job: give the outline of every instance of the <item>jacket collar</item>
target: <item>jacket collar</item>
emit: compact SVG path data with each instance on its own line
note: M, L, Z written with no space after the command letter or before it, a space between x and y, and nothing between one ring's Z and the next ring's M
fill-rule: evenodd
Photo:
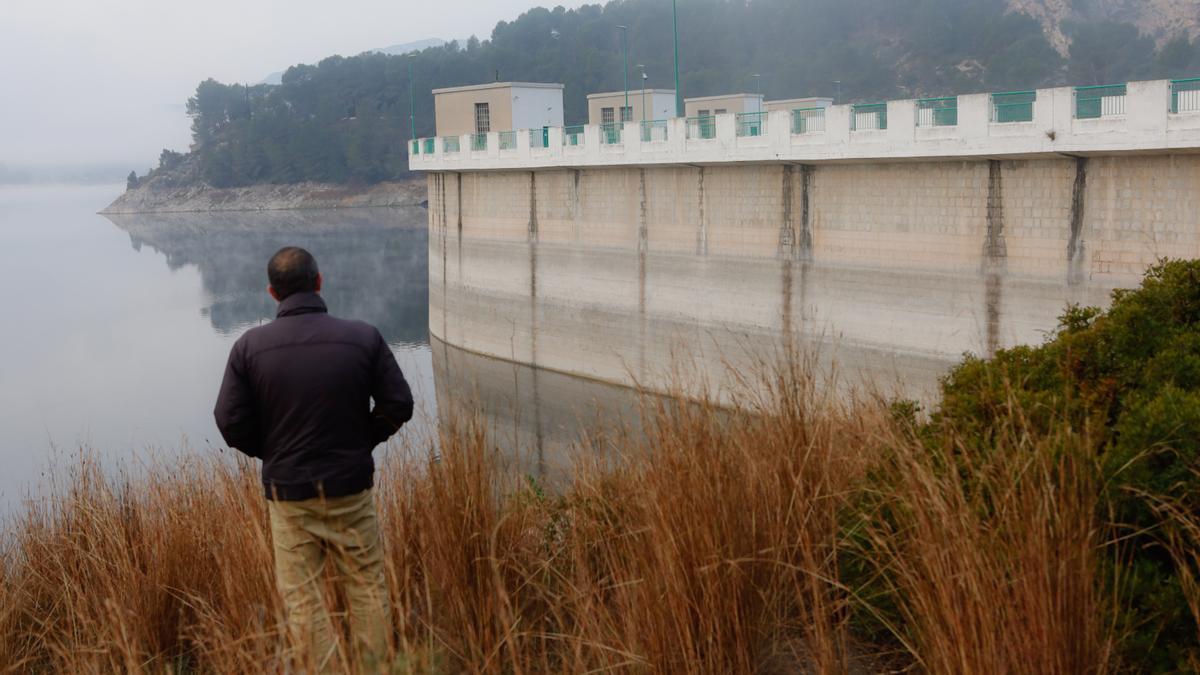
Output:
M276 318L313 313L327 313L327 305L316 292L299 292L289 296L283 301L279 303Z

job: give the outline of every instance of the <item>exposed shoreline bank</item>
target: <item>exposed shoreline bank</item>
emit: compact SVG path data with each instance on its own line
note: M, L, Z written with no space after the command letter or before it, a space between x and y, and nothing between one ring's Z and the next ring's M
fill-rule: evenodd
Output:
M214 188L207 185L175 187L148 185L126 191L99 213L106 214L221 212L390 207L420 205L425 198L425 182L421 180L409 180L362 186L353 186L319 183L304 183L280 185L258 185L234 188Z

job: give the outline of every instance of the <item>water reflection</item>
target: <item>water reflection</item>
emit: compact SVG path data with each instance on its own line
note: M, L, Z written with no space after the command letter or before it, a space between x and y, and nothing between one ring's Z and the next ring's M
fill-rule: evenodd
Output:
M636 390L509 361L492 358L461 349L433 337L430 343L439 410L444 421L480 419L513 470L559 485L571 475L571 461L580 449L582 433L606 433L637 432L641 422L641 400Z
M427 230L425 209L392 209L156 214L116 214L105 216L128 234L133 249L148 247L165 255L171 271L193 264L199 271L209 301L200 310L222 335L238 335L247 327L274 317L274 304L265 292L265 261L284 245L299 245L315 253L327 282L324 294L332 312L343 317L364 320L378 327L390 344L426 345L428 320Z

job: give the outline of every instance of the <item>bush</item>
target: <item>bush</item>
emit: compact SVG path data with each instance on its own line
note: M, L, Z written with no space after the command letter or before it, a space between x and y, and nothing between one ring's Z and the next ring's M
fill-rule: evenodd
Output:
M1179 521L1167 515L1166 503L1175 514L1200 514L1200 261L1164 261L1148 270L1140 289L1114 291L1112 307L1106 314L1095 308L1070 307L1061 318L1057 334L1043 346L1005 349L989 361L970 357L944 379L942 408L934 415L927 433L949 430L967 441L968 452L989 453L1014 409L1024 411L1032 434L1042 436L1066 427L1090 439L1101 472L1101 516L1116 526L1122 544L1110 548L1110 563L1127 633L1122 651L1126 663L1157 672L1185 669L1197 660L1197 619L1190 610L1183 577L1190 573L1168 545L1179 536Z

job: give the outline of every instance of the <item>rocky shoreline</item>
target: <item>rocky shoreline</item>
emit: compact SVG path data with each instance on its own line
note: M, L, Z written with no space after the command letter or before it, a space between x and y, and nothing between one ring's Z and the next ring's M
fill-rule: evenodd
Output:
M352 186L317 183L304 183L281 185L258 185L224 189L201 185L165 187L154 182L128 190L100 212L104 214L172 213L226 211L251 211L416 206L422 204L425 199L425 182L419 179L362 186Z

